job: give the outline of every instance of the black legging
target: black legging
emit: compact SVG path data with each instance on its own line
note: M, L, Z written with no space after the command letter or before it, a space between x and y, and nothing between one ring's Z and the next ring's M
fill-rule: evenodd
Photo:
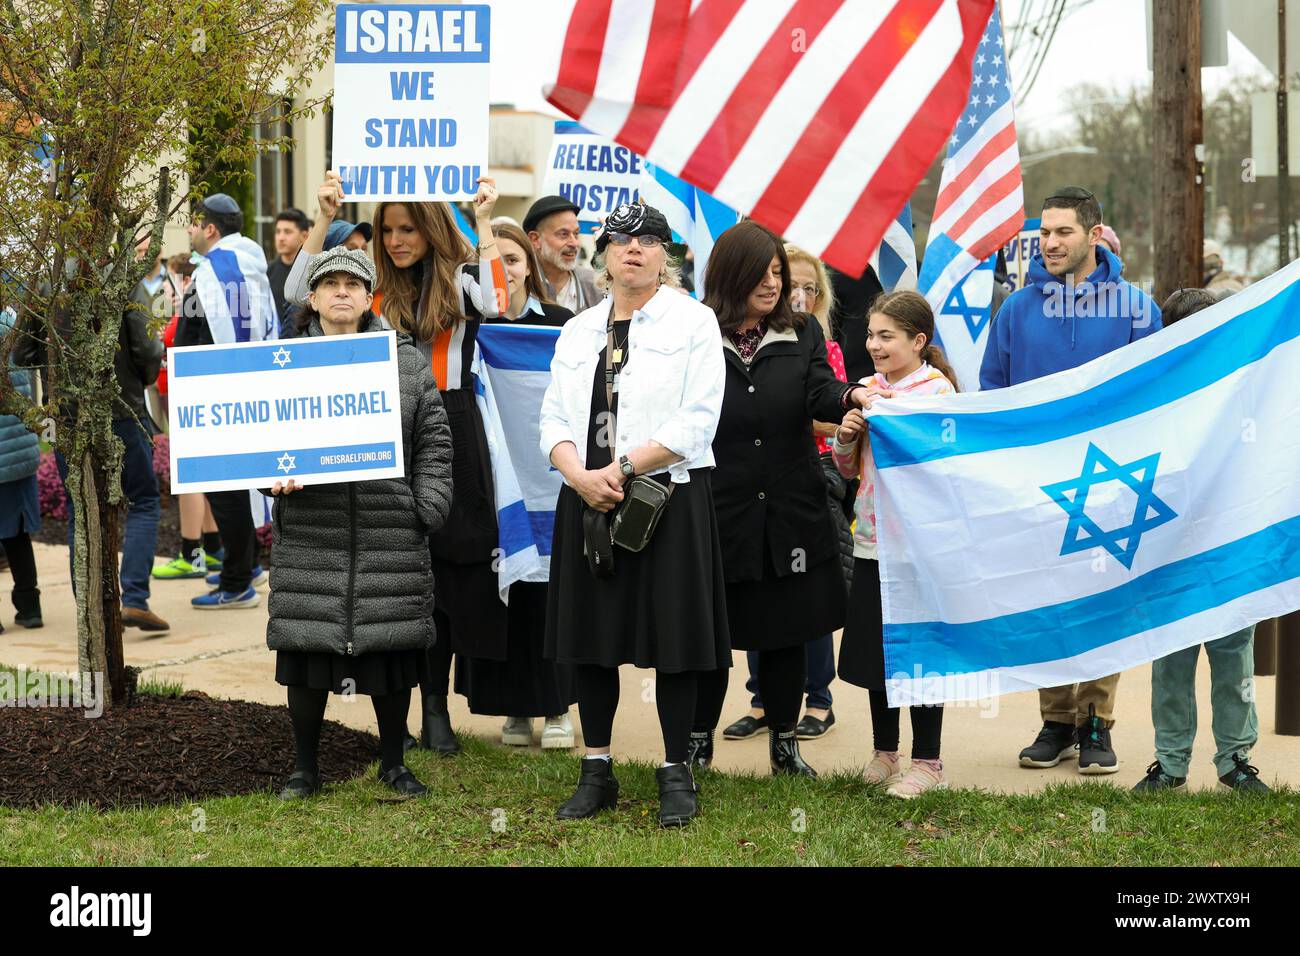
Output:
M445 613L436 609L433 614L436 631L436 643L427 650L427 674L421 684L421 689L424 699L445 700L449 693L452 656L452 644L450 623Z
M792 730L797 723L807 677L806 650L804 643L787 647L758 651L760 695L764 703L764 709L772 728L785 731ZM729 668L700 674L694 731L714 731L720 719L728 681Z
M940 756L940 750L943 709L941 705L909 707L913 732L912 759L937 760ZM899 749L900 729L900 708L889 708L885 691L869 690L874 749L887 752L895 752Z
M665 749L665 763L681 763L686 760L697 695L697 672L665 673L656 670L655 698ZM589 665L580 665L575 668L579 711L585 745L593 749L609 748L612 737L612 727L619 700L620 685L618 669Z
M295 770L318 773L319 740L329 691L306 687L290 686L286 689L296 751ZM381 772L385 772L403 763L403 747L406 725L406 717L410 704L410 691L408 689L383 695L375 695L371 697L378 724L381 748Z
M0 540L9 562L10 570L13 577L15 592L28 592L37 588L37 567L30 535L25 531L16 536Z

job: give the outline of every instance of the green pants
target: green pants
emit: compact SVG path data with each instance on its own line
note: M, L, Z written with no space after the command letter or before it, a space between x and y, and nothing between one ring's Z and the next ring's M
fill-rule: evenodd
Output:
M1235 754L1247 755L1258 739L1258 720L1254 701L1253 658L1254 625L1205 644L1211 675L1212 730L1216 745L1214 761L1219 777L1233 769ZM1187 777L1197 725L1197 708L1195 696L1195 677L1200 648L1198 644L1152 662L1152 716L1155 732L1156 756L1166 773L1176 777Z

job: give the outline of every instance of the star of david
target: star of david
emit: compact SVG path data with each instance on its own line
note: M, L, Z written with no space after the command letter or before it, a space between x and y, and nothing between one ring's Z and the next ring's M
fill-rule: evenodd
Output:
M963 284L957 284L954 288L942 310L944 314L961 316L965 322L973 342L978 342L978 338L989 321L990 309L969 305L965 297Z
M273 361L277 366L282 368L291 361L291 354L282 346L273 353Z
M1142 535L1176 518L1178 514L1154 493L1153 487L1160 453L1151 454L1121 466L1090 442L1080 476L1040 487L1069 517L1060 553L1062 556L1087 550L1095 546L1103 547L1127 569L1131 569ZM1090 488L1113 480L1120 481L1138 495L1134 515L1129 524L1106 532L1084 511Z
M285 452L277 460L277 470L283 470L286 474L296 468L296 457Z

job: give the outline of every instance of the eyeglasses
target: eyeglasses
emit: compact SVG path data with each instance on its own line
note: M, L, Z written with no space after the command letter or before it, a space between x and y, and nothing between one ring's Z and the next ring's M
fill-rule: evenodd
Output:
M638 240L641 248L655 248L662 245L663 241L660 236L652 234L645 234L634 236L620 232L610 232L608 236L608 243L617 246L627 246L634 238Z
M796 291L802 291L805 296L806 297L811 299L820 297L820 291L818 287L814 285L795 286Z

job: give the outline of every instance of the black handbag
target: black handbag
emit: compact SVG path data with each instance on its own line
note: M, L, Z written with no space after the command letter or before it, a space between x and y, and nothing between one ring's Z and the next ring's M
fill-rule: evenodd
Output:
M592 575L599 579L612 577L614 571L614 561L611 532L607 514L585 506L582 514L584 538L584 552Z

